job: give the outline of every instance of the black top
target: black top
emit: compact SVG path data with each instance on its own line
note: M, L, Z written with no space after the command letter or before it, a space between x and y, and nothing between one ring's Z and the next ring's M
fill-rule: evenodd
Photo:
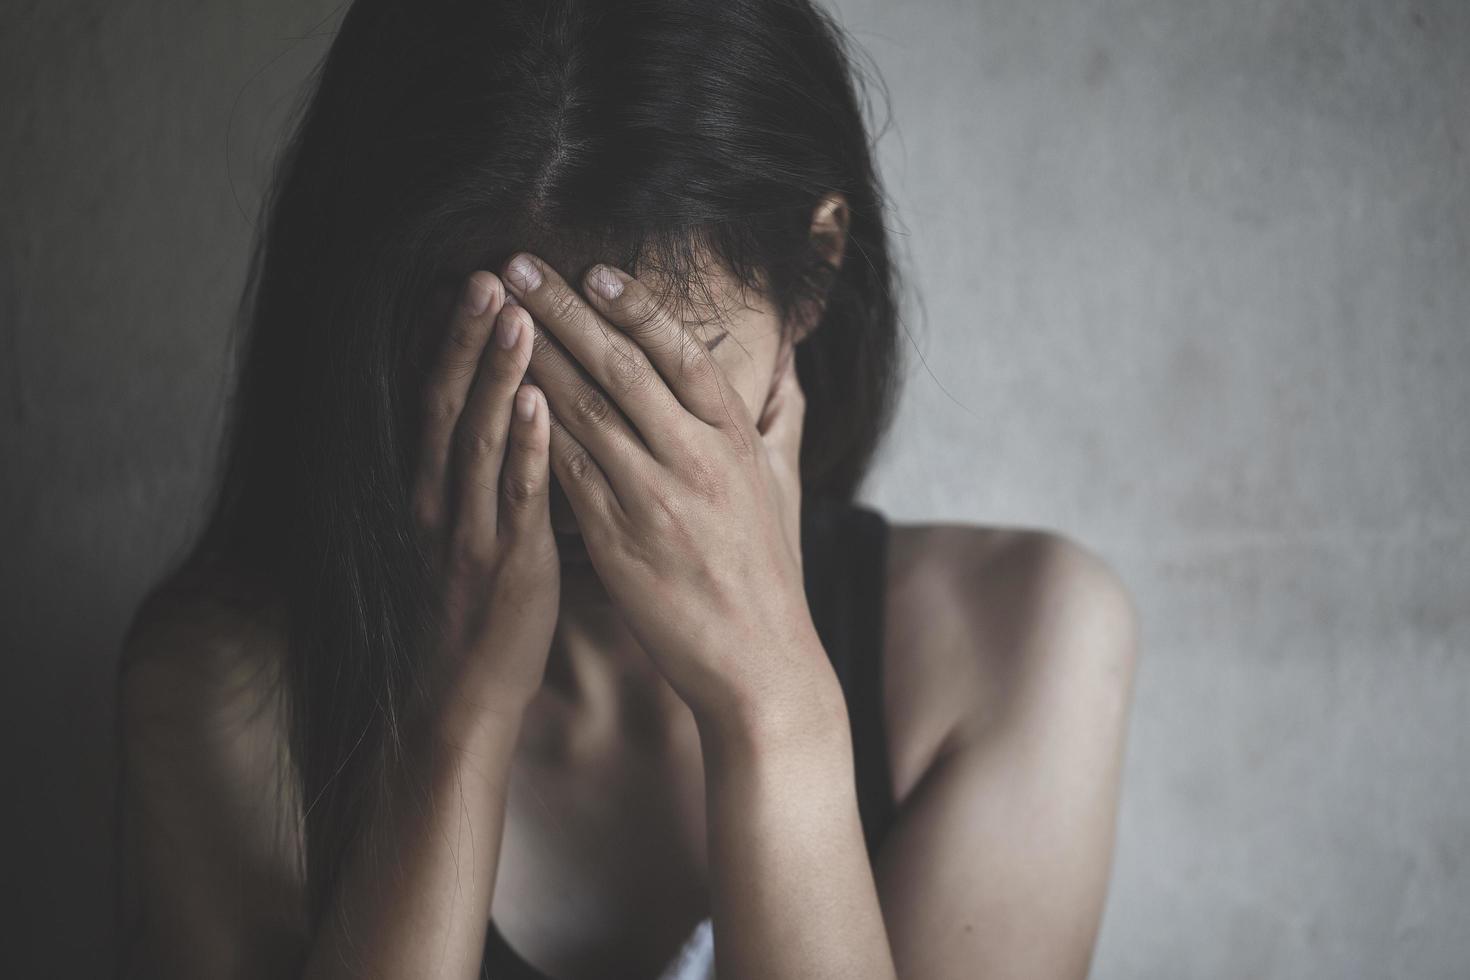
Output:
M887 739L882 718L882 660L888 524L882 513L862 505L833 500L812 500L803 513L802 540L805 589L817 631L839 679L847 704L853 740L856 796L870 861L893 821L895 806L891 789ZM488 929L481 974L499 980L551 980L514 952L491 920Z

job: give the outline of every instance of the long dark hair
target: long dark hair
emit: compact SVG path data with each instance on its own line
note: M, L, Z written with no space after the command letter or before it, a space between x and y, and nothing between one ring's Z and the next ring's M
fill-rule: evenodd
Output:
M890 421L900 377L895 274L885 227L886 210L864 114L867 92L841 27L807 0L437 0L361 0L353 4L301 101L262 211L238 322L237 379L206 525L178 571L220 570L284 608L288 656L284 674L296 784L303 803L309 926L316 928L350 840L401 747L401 729L436 606L408 504L424 362L438 335L443 300L473 269L496 269L517 248L547 257L574 283L592 260L608 260L635 273L654 268L679 290L698 289L700 256L715 255L746 287L758 287L787 319L824 297L819 327L796 348L796 368L808 400L801 464L804 497L851 500ZM809 237L813 207L831 191L846 196L850 217L841 268L824 259Z

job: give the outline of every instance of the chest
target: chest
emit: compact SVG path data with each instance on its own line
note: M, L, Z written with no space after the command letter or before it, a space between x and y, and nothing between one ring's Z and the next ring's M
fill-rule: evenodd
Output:
M520 754L513 765L491 917L495 927L519 956L558 980L609 976L656 977L696 925L708 913L703 766L692 718L658 753L645 750L610 751L574 765L537 763L535 751Z
M520 957L558 980L609 976L656 977L709 909L703 762L692 716L662 752L611 751L574 766L533 763L540 751L519 754L512 770L505 827L491 915L495 928ZM882 705L893 795L900 807L933 760L961 709L952 684L965 653L962 639L934 629L932 578L920 572L921 542L895 526L885 594Z

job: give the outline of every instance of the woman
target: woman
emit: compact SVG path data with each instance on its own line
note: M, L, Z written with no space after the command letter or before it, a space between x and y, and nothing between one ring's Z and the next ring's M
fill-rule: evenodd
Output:
M162 977L695 977L875 977L1082 976L1088 968L1106 888L1135 640L1134 608L1113 571L1086 548L1044 530L890 524L852 498L891 415L898 373L895 290L880 191L846 45L828 16L798 0L511 3L360 0L347 13L280 164L251 267L237 388L212 517L185 561L142 604L125 645L121 674L123 923L129 972Z

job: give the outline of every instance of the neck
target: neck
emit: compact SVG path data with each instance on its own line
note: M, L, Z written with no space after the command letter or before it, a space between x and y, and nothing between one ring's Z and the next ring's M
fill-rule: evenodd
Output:
M575 587L568 589L565 579L562 600L548 658L543 688L557 725L592 752L599 745L637 743L662 746L687 719L688 709L656 667L626 625L615 604L603 593L598 596Z

